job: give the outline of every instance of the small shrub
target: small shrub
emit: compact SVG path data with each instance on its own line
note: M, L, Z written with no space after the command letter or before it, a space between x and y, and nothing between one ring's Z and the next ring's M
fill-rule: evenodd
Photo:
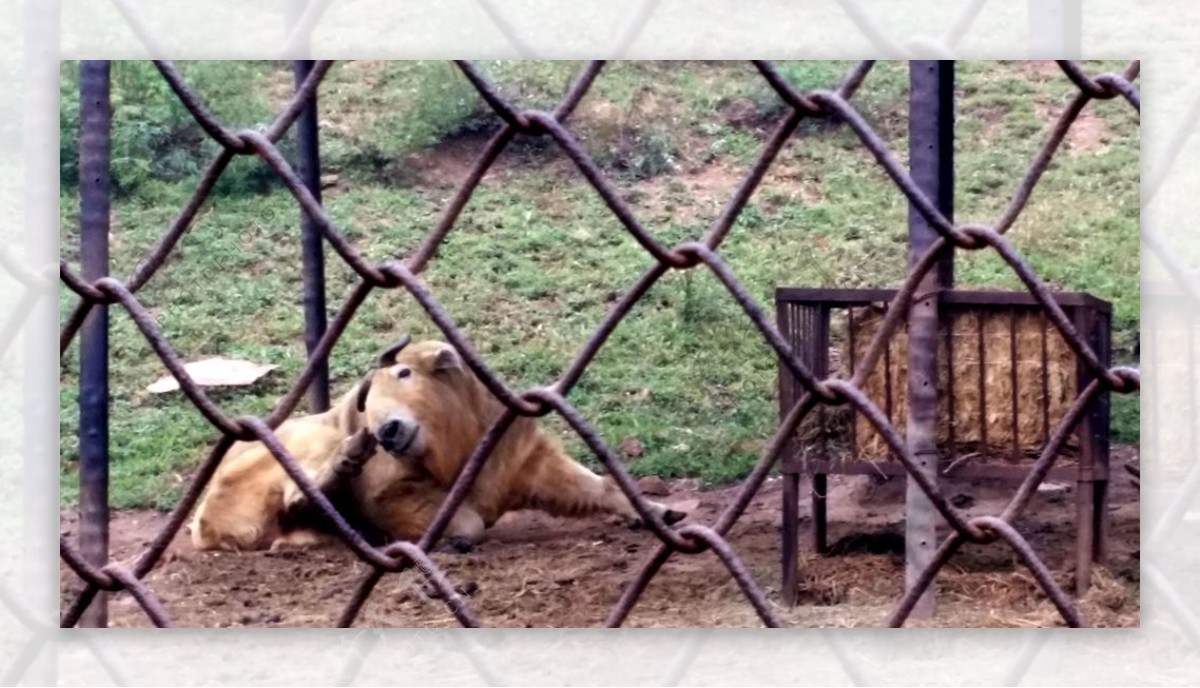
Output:
M220 147L200 128L150 61L113 61L111 72L110 102L112 106L111 167L115 194L124 197L136 195L152 182L175 182L198 175L216 155ZM270 73L267 63L223 62L178 63L187 83L225 126L236 129L266 125L271 114L261 83ZM79 148L79 62L62 62L60 74L60 179L64 191L78 186ZM238 160L223 176L216 193L263 190L274 176L257 161Z
M393 128L396 133L392 142L396 154L430 146L453 136L479 132L496 125L496 120L468 80L452 64L439 61L414 64L416 72L409 106L384 119L383 126Z

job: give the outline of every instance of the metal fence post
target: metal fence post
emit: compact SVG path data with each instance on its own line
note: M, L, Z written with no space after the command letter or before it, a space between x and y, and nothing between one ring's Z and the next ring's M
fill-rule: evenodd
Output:
M305 318L305 333L306 353L311 356L327 328L323 238L314 221L301 209L303 299ZM321 202L321 180L317 110L317 96L315 92L296 121L295 137L297 148L295 166L298 175L317 201ZM311 412L321 412L329 409L330 401L328 363L322 361L308 390L308 399ZM284 4L288 28L296 26L307 5L307 0L289 0ZM294 88L299 88L313 68L314 60L293 60ZM302 52L308 52L308 36L298 43Z
M96 305L88 315L81 329L80 354L80 544L83 555L96 566L107 564L109 515L108 504L108 421L109 401L108 378L108 311L105 305ZM80 68L80 203L81 265L83 278L91 283L109 274L110 189L110 63L106 61L82 61ZM107 625L106 596L102 591L80 619L80 627L103 627Z
M908 315L908 356L909 362L907 444L921 471L933 481L938 478L939 458L937 446L938 412L938 370L937 353L939 326L938 291L953 284L953 255L948 249L945 258L923 278ZM910 65L910 166L913 179L947 217L951 216L953 203L954 83L954 61L912 61ZM906 589L911 587L932 561L937 545L937 525L940 515L911 475L908 479L906 499ZM926 219L910 204L909 214L910 270L938 238L938 234ZM929 618L936 608L936 589L931 585L912 610L914 618Z

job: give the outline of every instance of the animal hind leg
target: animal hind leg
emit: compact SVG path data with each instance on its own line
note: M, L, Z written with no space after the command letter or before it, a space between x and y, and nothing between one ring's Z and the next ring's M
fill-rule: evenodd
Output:
M451 518L442 535L440 550L459 553L469 553L482 539L486 530L486 525L481 515L469 502L463 502ZM440 509L448 493L440 489L431 489L423 495L425 501L419 508L420 514L416 520L420 523L422 535L427 531Z
M384 490L366 497L366 506L370 520L387 533L388 539L395 541L417 541L426 533L436 517L448 493L429 479L410 479L394 483ZM477 510L468 500L459 506L442 534L442 549L463 553L469 551L482 539L486 529L485 521Z
M539 469L532 472L531 479L526 485L528 505L554 515L568 517L584 517L599 514L610 514L619 517L627 526L636 527L643 525L641 516L613 478L598 475L558 452L544 456L540 463ZM685 513L670 509L658 502L648 501L651 511L657 514L670 526L686 517Z

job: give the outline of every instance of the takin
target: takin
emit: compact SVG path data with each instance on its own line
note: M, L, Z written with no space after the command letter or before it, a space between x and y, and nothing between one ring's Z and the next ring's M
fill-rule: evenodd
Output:
M348 521L373 542L417 539L425 532L470 454L504 408L446 343L431 341L410 345L407 336L381 355L377 367L325 412L289 420L275 431L284 445ZM633 506L611 478L599 476L570 458L531 418L517 418L499 442L443 535L451 548L462 550L479 541L487 530L507 511L530 508L561 516L579 517L603 513L616 515L633 527L642 521ZM330 540L331 526L312 506L262 443L236 443L220 464L190 526L192 541L198 549L246 550L315 544ZM686 515L651 501L651 508L671 525Z
M449 490L482 437L504 410L502 404L465 365L453 346L435 340L410 345L407 336L380 357L378 369L368 374L353 392L356 413L343 412L343 429L350 433L365 425L376 439L381 450L396 460L382 462L377 456L365 465L357 494L358 504L368 519L394 533L402 522L389 513L407 500L395 490L417 463L439 487ZM602 477L570 458L556 441L544 433L533 418L519 417L512 423L484 465L455 517L477 524L473 532L459 532L454 536L472 544L507 511L533 508L556 516L581 517L602 514L615 515L634 528L641 525L641 517L611 477ZM426 514L405 505L405 532L423 531L436 512L440 496ZM669 525L682 520L687 515L651 501L650 508ZM344 410L350 394L341 402Z

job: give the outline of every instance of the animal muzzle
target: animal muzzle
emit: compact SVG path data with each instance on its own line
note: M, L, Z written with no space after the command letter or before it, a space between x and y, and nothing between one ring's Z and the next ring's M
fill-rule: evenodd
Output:
M381 425L376 433L376 437L380 445L391 454L398 456L403 455L415 445L419 430L417 423L408 420L399 418L390 418Z

